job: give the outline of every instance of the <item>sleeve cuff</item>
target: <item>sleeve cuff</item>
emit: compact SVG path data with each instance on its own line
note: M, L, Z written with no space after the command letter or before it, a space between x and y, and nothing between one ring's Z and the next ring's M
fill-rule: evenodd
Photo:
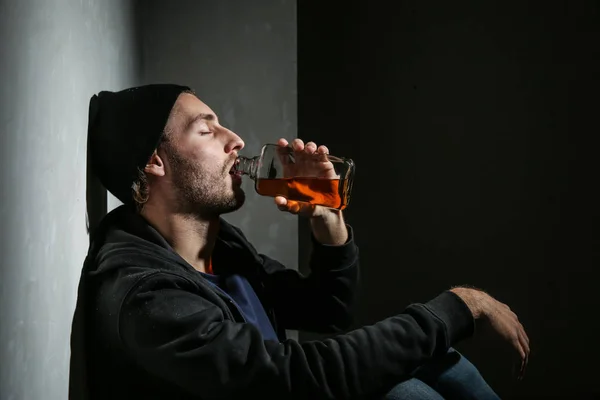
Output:
M313 258L319 265L327 265L329 269L341 269L353 265L358 257L358 249L354 240L353 228L349 225L346 225L348 232L348 239L343 245L330 245L319 243L311 233L313 252Z
M443 321L446 326L448 347L472 336L475 329L475 322L471 311L458 295L450 291L445 291L424 305L429 311Z

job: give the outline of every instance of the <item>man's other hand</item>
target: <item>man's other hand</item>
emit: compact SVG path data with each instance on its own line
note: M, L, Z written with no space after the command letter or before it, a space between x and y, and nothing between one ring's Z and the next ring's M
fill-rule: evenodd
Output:
M520 369L518 379L522 379L525 369L527 365L530 352L529 339L525 331L516 314L505 304L498 301L486 293L476 289L461 287L450 289L461 298L470 309L475 319L482 321L488 324L496 334L509 343L516 350L521 361Z

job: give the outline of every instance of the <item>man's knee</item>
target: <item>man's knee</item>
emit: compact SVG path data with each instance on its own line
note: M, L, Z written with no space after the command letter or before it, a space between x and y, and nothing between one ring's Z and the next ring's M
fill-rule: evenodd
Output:
M442 396L432 388L422 381L416 378L412 378L402 382L396 386L385 396L383 400L444 400Z
M498 400L499 398L485 380L478 370L469 360L454 349L450 349L446 355L423 366L415 373L415 377L425 382L444 397L451 398L486 400Z

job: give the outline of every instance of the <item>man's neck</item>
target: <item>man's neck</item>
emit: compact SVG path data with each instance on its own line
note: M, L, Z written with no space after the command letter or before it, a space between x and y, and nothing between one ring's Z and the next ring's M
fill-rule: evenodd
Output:
M219 229L220 222L219 218L207 219L180 214L173 213L169 210L164 210L159 206L146 204L142 212L142 216L150 222L181 257L185 260L195 269L201 272L207 272Z

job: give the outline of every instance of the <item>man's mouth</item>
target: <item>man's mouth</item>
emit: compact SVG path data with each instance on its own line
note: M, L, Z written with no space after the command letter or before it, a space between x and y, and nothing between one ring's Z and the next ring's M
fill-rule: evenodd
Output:
M241 171L237 170L236 165L237 167L237 161L235 161L229 171L229 174L233 176L241 179L242 173Z
M229 171L229 174L232 175L236 175L241 176L241 171L238 171L236 167L237 167L237 161L238 160L234 161Z

